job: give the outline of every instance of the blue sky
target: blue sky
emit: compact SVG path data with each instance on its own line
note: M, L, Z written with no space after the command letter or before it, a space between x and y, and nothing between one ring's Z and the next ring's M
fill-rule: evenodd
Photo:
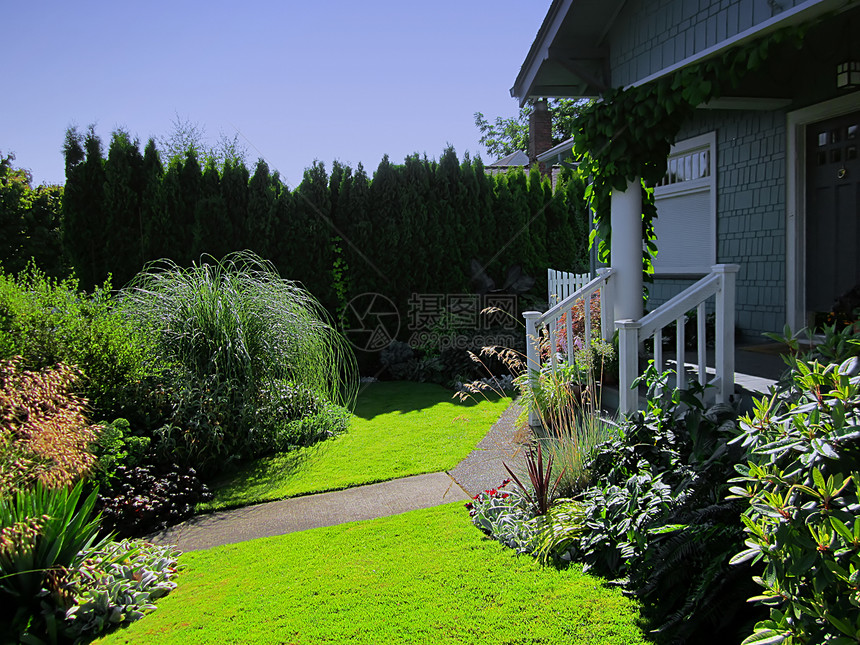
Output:
M66 127L94 125L106 144L112 131L120 127L142 140L168 135L177 119L201 125L213 143L221 133L230 138L237 133L248 151L249 165L262 155L292 188L300 182L303 170L317 158L329 167L335 158L354 167L361 161L371 174L385 152L397 163L414 151L437 159L447 144L453 145L461 158L466 151L490 161L479 144L473 114L480 110L489 118L516 115L517 103L508 94L551 0L436 0L421 3L402 0L229 1L71 1L53 2L0 0L0 31L5 69L0 108L0 153L16 153L15 166L31 169L35 183L64 183L62 147Z

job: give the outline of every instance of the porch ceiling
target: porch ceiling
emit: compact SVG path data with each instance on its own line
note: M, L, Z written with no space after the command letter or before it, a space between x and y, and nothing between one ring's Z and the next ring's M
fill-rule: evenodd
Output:
M570 97L597 96L609 85L608 50L605 41L606 35L624 4L627 0L554 0L534 41L511 90L511 96L520 98L521 104L531 97Z

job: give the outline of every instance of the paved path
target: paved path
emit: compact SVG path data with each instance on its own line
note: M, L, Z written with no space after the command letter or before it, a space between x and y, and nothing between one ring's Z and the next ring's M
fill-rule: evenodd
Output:
M512 403L472 453L449 473L434 473L410 477L339 491L293 498L199 516L147 537L153 543L177 545L180 550L189 551L354 521L376 518L468 499L483 490L498 486L507 476L503 462L515 467L523 458L522 434L515 429L515 421L520 409Z

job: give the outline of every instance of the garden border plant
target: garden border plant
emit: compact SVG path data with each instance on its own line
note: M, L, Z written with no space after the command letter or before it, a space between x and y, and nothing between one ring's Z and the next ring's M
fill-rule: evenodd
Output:
M344 431L359 383L355 359L345 340L333 329L321 304L297 284L279 277L272 264L248 252L238 252L219 260L205 257L187 269L166 260L151 264L119 294L124 312L141 327L155 333L155 355L167 366L166 393L173 409L167 422L157 430L157 452L164 457L214 473L233 460L289 449Z

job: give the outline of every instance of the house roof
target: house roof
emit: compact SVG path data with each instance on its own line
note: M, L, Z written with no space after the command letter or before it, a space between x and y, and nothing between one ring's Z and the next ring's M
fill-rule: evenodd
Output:
M596 97L610 85L611 79L609 64L609 33L625 6L627 0L554 0L522 65L510 94L524 104L529 98L544 97ZM683 67L720 53L731 47L787 25L804 22L831 11L838 12L857 4L856 0L802 0L795 5L722 40L709 47L703 47L692 55L668 65L634 81L633 86L648 82Z
M597 96L608 83L608 49L605 45L605 37L623 6L626 0L554 0L541 26L511 90L511 96L520 98L522 102L531 97Z
M569 156L574 144L574 138L570 138L537 155L537 159L539 162L557 164L562 162Z
M518 150L511 154L492 163L487 166L489 168L503 168L528 166L530 162L528 155L524 152Z

